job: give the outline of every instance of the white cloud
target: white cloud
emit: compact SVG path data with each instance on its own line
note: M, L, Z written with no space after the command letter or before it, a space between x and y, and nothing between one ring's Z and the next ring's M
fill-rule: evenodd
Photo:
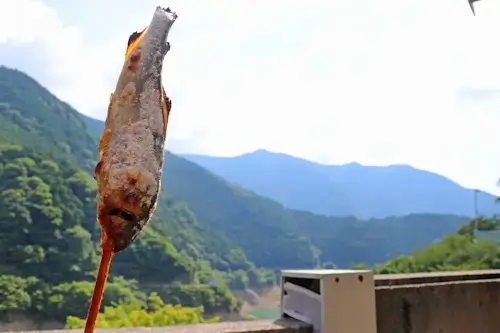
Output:
M472 16L466 0L377 0L344 1L312 0L305 5L297 1L221 0L216 2L171 0L168 4L180 14L170 36L172 48L165 62L164 83L174 102L168 146L209 154L232 155L259 148L265 148L330 163L360 162L367 164L407 163L444 174L468 186L492 190L500 173L500 145L496 139L500 129L500 99L468 94L463 91L500 91L500 50L496 42L500 28L500 4L492 0L476 2L476 17ZM0 0L0 62L2 42L12 48L21 43L32 46L47 67L43 83L83 112L103 119L108 98L121 65L124 44L129 34L147 24L156 1L146 3L136 0L100 2L96 0L67 2L60 0Z
M103 101L109 100L110 88L109 84L115 77L117 68L116 59L123 54L124 44L120 50L114 42L93 43L90 36L85 35L85 32L63 21L56 10L37 0L0 0L0 43L6 44L0 51L0 60L2 60L1 53L8 48L24 47L26 51L25 55L28 60L33 57L40 61L41 68L39 73L42 77L42 84L47 86L60 97L66 100L86 113L103 107Z

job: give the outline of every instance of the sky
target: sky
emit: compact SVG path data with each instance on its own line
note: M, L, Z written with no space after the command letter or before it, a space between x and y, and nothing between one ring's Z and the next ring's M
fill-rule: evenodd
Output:
M260 149L280 152L327 164L359 163L369 165L407 164L444 175L469 188L476 188L500 194L497 184L500 172L500 1L484 0L476 3L476 16L472 15L466 0L361 0L353 1L311 0L304 2L289 0L178 0L164 1L142 0L0 0L0 64L20 69L33 77L59 97L85 114L102 120L121 68L127 39L133 31L142 30L150 21L156 5L170 6L179 16L170 33L171 49L164 61L163 84L173 103L166 148L179 153L195 153L220 156L232 156Z

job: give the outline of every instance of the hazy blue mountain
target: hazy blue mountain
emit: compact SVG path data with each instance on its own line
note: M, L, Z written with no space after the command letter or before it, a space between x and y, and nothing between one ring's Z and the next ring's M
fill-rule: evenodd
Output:
M376 166L365 166L355 163L340 165L324 165L279 153L259 150L254 152L230 158L195 155L182 155L186 158L204 167L229 181L262 195L276 200L291 208L329 215L339 216L352 215L359 217L382 217L421 213L455 214L465 216L474 216L474 190L465 188L443 176L406 165ZM478 213L487 215L500 212L500 205L495 204L495 197L491 194L479 192L477 195Z
M257 270L256 266L270 269L315 267L320 261L333 262L343 268L353 262L379 263L423 247L450 232L455 232L468 219L462 216L438 214L416 214L390 218L362 220L351 217L330 217L285 208L283 204L236 185L183 157L167 153L158 208L151 226L137 241L153 245L160 241L167 247L156 247L154 256L159 261L165 248L169 262L177 266L161 265L168 273L159 273L164 281L179 268L182 274L195 267L191 263L203 261L203 266L234 272L235 281L240 287L246 284L245 275L251 284L264 284L273 280L268 271ZM22 214L6 215L0 222L9 224L4 229L4 239L14 239L16 231L25 242L25 229L29 222L26 212L35 209L33 217L44 226L43 218L59 221L45 214L61 210L70 214L63 219L68 223L85 222L85 226L98 237L95 215L95 182L92 178L97 154L97 142L104 125L102 121L83 116L66 103L61 101L33 79L22 72L0 66L0 177L3 170L3 203L5 212L16 212L23 206ZM281 155L275 166L267 169L276 173L267 181L281 180L277 193L288 186L281 176L287 174L296 186L308 187L310 191L309 200L321 190L324 194L339 197L342 191L334 191L324 186L325 178L321 166ZM47 165L52 165L51 170L79 170L58 175L43 171ZM52 184L45 189L39 186L35 196L28 189L42 181ZM309 172L309 179L294 176L304 169ZM67 191L74 191L75 201L64 199ZM342 202L331 200L340 209L351 208ZM256 170L262 166L259 158L251 164ZM59 204L54 211L49 204L51 200ZM144 260L139 263L148 265L155 262ZM148 243L149 236L155 237L155 242ZM121 266L125 273L135 271ZM40 195L44 193L49 196L40 201ZM274 156L262 151L265 158ZM22 264L16 261L12 267L17 267ZM135 252L126 251L136 259ZM12 200L12 195L23 200ZM167 148L173 142L167 139ZM271 158L268 165L272 165L275 160ZM80 180L83 186L75 186ZM38 163L42 169L36 170Z

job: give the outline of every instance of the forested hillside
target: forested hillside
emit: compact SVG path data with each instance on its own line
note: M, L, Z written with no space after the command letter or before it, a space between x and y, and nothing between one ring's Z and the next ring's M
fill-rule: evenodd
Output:
M84 169L93 171L96 152L96 144L95 137L79 114L67 104L59 100L34 80L22 72L0 66L0 141L5 142L13 142L31 147L79 164Z
M64 322L68 315L85 316L97 265L99 228L95 220L96 188L90 172L94 167L97 143L95 135L76 111L60 101L29 77L18 71L0 67L0 222L1 226L0 269L3 275L0 281L0 296L3 300L0 310L0 319L7 320L15 315L22 314L42 320L53 319ZM154 289L165 302L197 307L203 305L206 314L238 312L239 304L229 291L228 286L239 289L252 285L256 286L275 282L274 274L256 268L239 248L234 245L221 233L199 224L187 205L169 198L168 193L162 193L160 207L151 224L127 251L117 255L111 269L111 275L116 282L109 287L104 305L139 302L146 305L147 295ZM216 286L208 285L209 281L216 281Z
M82 166L90 183L96 183L90 176L93 172L96 158L98 134L88 126L86 120L77 112L66 104L61 102L48 91L24 73L4 67L0 67L0 89L4 98L0 100L0 122L5 128L0 134L4 138L0 142L7 142L24 145L33 149L40 153L78 168ZM254 270L254 265L247 260L245 254L237 246L230 242L224 234L207 226L201 226L188 206L178 201L172 200L167 192L168 188L164 186L160 198L158 210L151 224L152 227L164 232L175 247L182 247L182 251L196 259L206 260L212 265L220 269L227 269L236 270L241 269ZM93 219L95 225L95 210L90 210L85 213L88 218ZM254 281L260 279L259 272L255 271L251 273ZM30 137L31 133L35 132L36 136ZM71 162L78 161L78 164Z
M202 321L204 316L238 311L240 305L229 290L273 284L276 279L273 271L283 268L310 268L329 262L342 267L358 262L376 264L426 245L457 229L465 218L453 216L423 215L363 221L352 218L328 217L287 209L278 203L232 184L184 158L168 153L166 157L162 191L157 212L150 224L129 249L117 255L112 267L112 281L105 297L105 305L119 305L108 314L112 318L114 311L125 311L165 303L193 307L203 305L203 310L169 307L157 309L162 313L168 313L172 323L180 323L176 318L191 318L189 322ZM24 73L0 66L0 221L1 227L0 258L0 320L10 320L21 314L41 321L52 319L62 322L68 315L85 316L97 265L99 228L95 220L96 188L92 175L102 122L83 116L61 101ZM70 327L79 327L79 319L70 318Z
M410 214L405 216L363 220L352 217L334 217L287 209L281 204L235 185L194 163L175 154L167 153L164 169L163 184L173 198L186 202L196 215L201 225L208 225L224 233L244 250L248 257L259 266L275 269L284 268L310 268L323 262L341 267L345 267L358 262L377 264L402 254L409 254L413 251L438 240L446 234L453 233L466 221L467 217L442 214ZM102 131L103 123L95 119L83 116L91 128L97 132Z
M356 262L363 262L371 264L382 263L389 259L426 246L447 234L456 232L461 225L467 221L466 217L450 215L417 214L379 219L360 220L353 217L331 217L287 209L277 202L259 196L254 193L231 184L200 167L182 158L169 154L164 176L164 183L174 197L186 202L203 222L225 231L227 235L243 248L250 259L260 265L271 268L309 268L320 262L332 262L339 267L345 267Z
M383 219L377 219L361 220L351 217L344 218L323 216L301 211L293 211L293 215L299 223L300 232L310 238L311 242L321 249L320 259L324 265L333 264L338 267L347 267L355 263L379 264L403 254L410 254L415 250L424 248L430 244L438 241L447 234L454 233L469 219L452 215L414 214L397 217L391 217Z
M52 319L64 322L68 315L85 316L87 303L92 290L93 282L98 262L98 230L94 218L96 193L93 179L85 172L73 167L70 163L52 160L26 147L4 143L0 144L0 244L1 264L0 295L4 296L0 313L1 318L5 320L14 314L22 313L45 320ZM239 305L224 285L214 288L202 284L215 276L209 266L177 251L168 238L154 228L148 228L129 250L116 257L111 273L115 282L108 288L105 305L114 303L145 302L147 294L154 290L165 300L176 298L184 305L199 306L199 299L206 298L205 312L236 311ZM184 284L168 284L177 281Z
M499 217L487 218L480 217L463 225L457 233L448 235L438 242L427 247L418 250L407 256L400 256L391 260L384 264L373 267L377 273L384 274L425 272L469 270L500 269L500 238L496 237L491 239L484 240L475 236L475 233L494 234L498 235L500 228L500 221ZM472 231L477 228L476 232Z

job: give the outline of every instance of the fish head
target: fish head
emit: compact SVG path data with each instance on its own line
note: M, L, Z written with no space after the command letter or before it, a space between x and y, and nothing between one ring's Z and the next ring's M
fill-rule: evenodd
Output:
M168 34L173 23L177 18L177 14L173 12L168 8L157 7L152 22L145 29L140 32L135 32L130 35L127 44L124 67L122 71L122 76L125 75L132 79L141 79L143 82L151 78L159 78L161 74L164 57L170 49L170 45L167 40Z
M157 190L146 192L141 191L135 186L124 187L120 190L115 190L109 195L105 195L99 198L98 209L98 220L104 232L107 236L107 241L112 241L114 253L117 253L127 248L137 237L149 222L156 209L159 187L159 185L151 184L152 186L157 188Z

